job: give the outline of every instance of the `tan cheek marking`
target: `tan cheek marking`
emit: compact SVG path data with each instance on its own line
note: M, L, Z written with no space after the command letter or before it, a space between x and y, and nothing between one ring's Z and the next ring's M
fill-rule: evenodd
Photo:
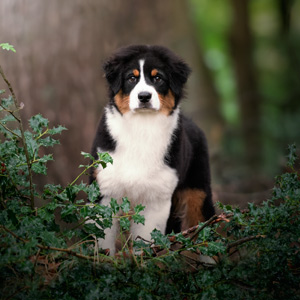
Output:
M127 95L123 95L122 90L120 90L114 97L115 103L117 106L119 110L122 114L124 114L130 110L129 105L129 96Z
M175 105L175 99L173 94L171 90L169 90L168 94L164 96L160 94L159 95L160 102L161 106L160 108L160 112L166 115L170 115L171 111L172 112Z
M158 71L157 69L153 69L151 72L151 76L153 77L157 75Z
M181 225L181 230L185 230L196 225L200 222L206 221L203 215L202 210L206 196L206 194L203 190L197 189L186 189L181 191L178 191L176 197L178 202L176 207L176 211L178 211L179 216L181 219L182 224Z
M139 75L139 71L136 69L133 70L133 75L136 77L140 76Z

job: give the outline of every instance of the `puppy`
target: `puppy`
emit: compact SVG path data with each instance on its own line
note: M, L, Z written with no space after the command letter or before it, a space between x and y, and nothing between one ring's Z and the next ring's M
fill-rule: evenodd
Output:
M182 115L179 104L183 96L183 89L190 72L189 66L167 48L159 46L134 45L119 49L104 65L105 76L108 83L109 97L109 102L106 106L95 137L91 152L93 156L97 159L97 152L107 152L113 157L113 164L104 169L100 167L92 173L90 181L97 180L101 193L101 204L108 205L112 197L119 201L126 196L130 200L132 207L140 203L146 207L143 213L145 217L145 225L132 223L130 230L133 240L138 235L150 241L150 232L156 228L163 233L178 232L188 228L208 219L215 213L211 197L209 161L206 140L204 134L193 122ZM117 221L114 221L112 228L105 230L105 239L99 241L99 247L104 248L109 248L112 256L116 250L115 245L119 229Z

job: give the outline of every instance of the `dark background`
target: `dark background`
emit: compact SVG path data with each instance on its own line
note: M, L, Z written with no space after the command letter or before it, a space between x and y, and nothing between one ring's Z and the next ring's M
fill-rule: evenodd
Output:
M288 144L300 142L300 1L284 0L162 0L50 0L0 0L0 43L8 42L16 48L16 53L0 51L0 64L14 87L19 101L24 103L23 116L25 121L38 112L49 119L51 126L61 124L69 129L60 136L61 145L53 147L55 161L48 164L48 177L42 176L35 179L41 185L46 182L65 185L73 180L79 172L78 167L83 161L80 151L89 152L101 112L107 100L106 86L101 65L116 48L133 43L160 44L170 48L184 58L193 69L187 88L187 98L182 105L183 109L205 132L208 139L212 166L214 198L223 202L244 204L248 201L260 201L267 196L274 180L274 176L283 170ZM6 88L1 81L0 88Z

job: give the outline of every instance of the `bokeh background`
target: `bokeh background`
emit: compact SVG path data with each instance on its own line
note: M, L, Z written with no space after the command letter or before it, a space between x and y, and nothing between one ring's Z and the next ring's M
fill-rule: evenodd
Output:
M19 101L24 103L23 116L25 121L38 112L47 118L53 126L60 124L69 129L60 136L61 145L53 147L55 161L48 164L48 177L42 176L35 178L40 185L46 183L67 184L73 180L79 172L78 167L83 161L80 151L89 152L99 119L107 99L106 86L101 65L118 47L130 44L157 44L167 46L184 58L194 70L187 85L187 96L182 105L183 111L204 130L208 139L212 171L214 198L226 203L239 203L242 207L249 201L259 202L267 197L274 182L274 176L284 169L288 144L295 143L300 146L300 1L285 0L101 0L0 0L0 43L7 42L16 47L17 53L0 51L0 64L13 85ZM0 88L6 88L1 81Z

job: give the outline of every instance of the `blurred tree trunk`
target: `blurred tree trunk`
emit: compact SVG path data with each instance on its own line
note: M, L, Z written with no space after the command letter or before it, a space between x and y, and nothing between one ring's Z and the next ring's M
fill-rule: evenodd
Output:
M247 172L254 176L256 175L261 165L262 143L261 138L260 105L262 100L259 93L255 75L255 71L252 54L253 45L249 21L249 0L231 0L232 10L232 24L230 40L231 44L231 51L236 79L241 121L242 138L244 146L245 159L248 168Z
M193 93L187 97L197 101L196 105L192 106L189 114L193 116L198 125L203 129L207 136L209 146L211 155L215 155L221 148L222 139L224 132L224 128L225 122L221 113L220 96L214 84L214 81L211 72L205 63L204 58L204 53L197 36L199 34L196 30L195 25L193 24L189 15L189 9L193 9L192 4L189 8L186 1L178 1L179 6L176 12L179 15L175 15L176 19L182 19L185 25L180 28L186 28L185 36L188 32L191 37L191 46L192 52L189 48L185 48L185 43L181 47L186 50L186 55L183 57L193 57L193 65L191 66L195 73L194 77L191 78L191 84L195 85Z

